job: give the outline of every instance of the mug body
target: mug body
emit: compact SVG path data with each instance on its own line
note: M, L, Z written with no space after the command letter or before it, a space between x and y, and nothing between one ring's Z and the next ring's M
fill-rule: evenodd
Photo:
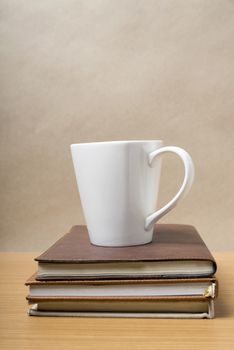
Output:
M73 162L82 205L91 243L96 245L105 246L128 246L145 244L151 242L153 233L153 229L146 231L144 227L145 218L156 210L161 168L161 161L160 156L155 162L154 167L150 167L148 163L148 154L162 147L162 141L157 140L149 141L118 141L75 144L71 144L71 149Z

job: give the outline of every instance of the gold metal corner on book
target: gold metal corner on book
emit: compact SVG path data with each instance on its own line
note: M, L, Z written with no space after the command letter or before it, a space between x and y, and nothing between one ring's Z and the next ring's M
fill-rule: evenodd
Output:
M206 298L211 297L213 297L213 288L211 284L210 286L207 286L209 287L205 290L204 295L204 297L208 297Z

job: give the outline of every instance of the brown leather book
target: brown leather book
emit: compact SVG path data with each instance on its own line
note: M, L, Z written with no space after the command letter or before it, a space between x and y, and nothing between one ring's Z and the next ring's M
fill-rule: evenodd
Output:
M158 278L209 277L213 276L216 271L216 264L215 260L199 234L193 226L176 224L156 224L152 242L146 245L127 247L101 247L90 244L86 226L73 226L69 232L60 239L46 251L35 259L38 263L38 267L37 280L63 279L102 279L109 278L113 279L118 278Z
M28 300L36 302L40 300L57 299L57 300L69 298L75 300L98 299L103 300L120 298L123 299L141 298L172 299L195 299L193 298L200 299L215 298L217 295L217 280L214 278L208 278L154 279L121 279L91 280L65 280L38 281L35 279L36 275L34 274L25 283L29 288Z
M105 317L112 318L181 318L197 319L206 318L210 319L214 317L214 303L212 299L202 300L162 300L142 299L125 300L117 299L113 301L106 300L102 301L98 300L69 300L58 300L40 301L29 309L29 315L32 316L73 317L96 317L101 318Z

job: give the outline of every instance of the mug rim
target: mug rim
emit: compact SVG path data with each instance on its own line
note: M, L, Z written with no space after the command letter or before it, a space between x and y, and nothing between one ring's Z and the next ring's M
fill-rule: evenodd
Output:
M118 141L113 140L111 141L101 141L93 142L75 143L71 144L70 147L81 146L96 145L113 144L120 144L137 143L152 143L154 142L161 143L164 141L162 140L116 140Z

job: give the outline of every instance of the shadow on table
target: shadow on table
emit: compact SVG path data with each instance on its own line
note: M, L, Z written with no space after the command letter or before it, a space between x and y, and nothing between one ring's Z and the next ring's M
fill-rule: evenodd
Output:
M231 305L228 305L227 300L226 298L226 301L224 296L218 296L218 297L215 301L215 316L218 317L230 317L234 315Z

